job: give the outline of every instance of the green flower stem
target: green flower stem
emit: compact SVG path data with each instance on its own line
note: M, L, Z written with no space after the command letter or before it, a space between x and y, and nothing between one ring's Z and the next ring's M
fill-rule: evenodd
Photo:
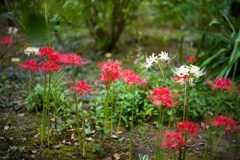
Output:
M182 148L179 144L179 153L178 160L182 160Z
M211 130L212 131L211 127L208 132L208 138L205 151L204 154L204 160L207 160L207 156L208 150L210 143L212 134Z
M28 97L29 93L29 81L27 75L27 70L24 71L26 83L25 89L26 91L26 97Z
M164 121L164 111L162 107L160 105L159 109L159 113L158 126L158 133L156 147L156 160L160 160L161 158L161 147L160 147L162 140L163 123Z
M77 95L77 91L74 91L74 97L75 105L76 119L77 128L78 138L79 146L81 146L81 139L80 141L81 137L80 133L79 120L79 115L78 108ZM75 76L75 68L73 64L72 66L72 75L73 85L75 86L76 85Z
M133 99L133 102L131 110L131 119L130 134L130 139L129 154L129 160L132 160L132 151L133 137L133 128L134 114L135 101ZM132 93L133 91L133 96L135 92L135 89L134 87Z
M164 75L164 71L163 73L161 62L158 62L158 65L163 78L165 84L167 87L166 79Z
M48 146L50 146L50 127L51 129L50 124L50 103L51 89L51 82L52 74L50 71L49 75L48 88L47 103L47 113L46 117L47 131L48 135L47 133L47 138Z
M82 94L82 109L81 108L82 114L81 112L82 118L82 142L83 152L83 156L85 156L85 140L86 136L85 131L85 122L84 107L84 99L83 98L84 98Z
M186 149L187 145L186 147L187 138L187 134L185 132L184 137L184 143L183 156L183 160L186 160Z
M222 103L223 95L224 91L220 91L220 95L219 96L220 98L217 105L216 106L215 113L215 117L218 115L220 107Z
M122 117L123 110L124 104L123 106L122 104L121 109L118 122L117 133L120 129L120 125ZM125 85L125 92L127 89L127 85ZM124 101L125 99L125 94L124 96Z
M37 106L37 102L36 97L34 86L35 82L34 77L34 72L31 72L31 76L32 84L31 82L32 86L31 87L34 95L33 98L34 96L34 101L36 113L37 123L38 123L39 131L41 130L40 126L41 127L40 123L39 114Z
M185 120L188 120L188 112L189 106L190 96L190 92L189 81L187 84L187 98L186 111L186 115Z
M108 119L109 109L109 91L108 90L110 89L107 89L106 92L105 102L104 111L104 131L106 134L108 126L108 122L109 118Z
M44 85L43 100L43 106L42 117L42 121L40 133L41 144L43 145L44 140L45 138L46 124L45 120L46 114L46 94L47 80L47 76L45 72L44 74Z
M4 62L3 67L5 68L3 68L4 82L4 94L6 97L7 93L7 58L4 57L4 61L3 59Z
M188 108L189 104L190 94L189 81L186 85L185 83L184 93L185 91L184 95L185 94L184 106L183 121L186 121L188 118Z
M113 121L113 112L115 101L114 103L115 93L115 88L113 83L112 87L113 85L112 90L112 97L111 110L110 117L111 115L111 121L110 125L111 129L111 133L112 135Z
M177 123L176 116L175 108L171 108L173 109L173 113L174 123L175 127L177 127Z
M184 91L184 106L183 117L183 121L187 120L185 119L186 115L186 105L187 101L186 103L187 99L187 84L185 84Z
M220 134L220 135L216 144L214 148L214 150L210 160L214 160L213 159L216 153L216 151L219 145L219 143L221 139L224 132L223 130Z

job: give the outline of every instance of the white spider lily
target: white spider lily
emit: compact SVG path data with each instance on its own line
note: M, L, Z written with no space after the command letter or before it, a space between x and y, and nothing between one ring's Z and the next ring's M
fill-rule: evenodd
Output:
M177 75L179 77L185 76L189 76L189 67L185 65L184 65L180 66L180 67L175 69L174 71L173 69L173 73Z
M168 55L168 53L164 51L160 51L162 52L158 55L158 59L164 62L166 61L170 61L171 59Z
M190 69L189 70L190 74L191 74L197 78L198 78L205 75L206 73L198 67L194 65L190 65L189 67Z
M158 57L154 55L156 54L154 53L152 53L152 55L146 58L146 63L144 65L145 69L146 67L147 69L152 67L155 62L157 65L158 61Z
M30 56L31 55L35 55L39 52L39 48L35 47L29 47L25 49L24 52L26 55Z
M8 30L8 34L11 35L15 35L18 31L19 30L15 27L9 27Z
M193 65L188 66L184 65L183 65L178 68L177 68L172 72L178 77L174 78L174 81L181 84L182 85L187 84L185 83L189 83L190 86L194 86L194 78L198 78L206 74L205 72L198 67Z

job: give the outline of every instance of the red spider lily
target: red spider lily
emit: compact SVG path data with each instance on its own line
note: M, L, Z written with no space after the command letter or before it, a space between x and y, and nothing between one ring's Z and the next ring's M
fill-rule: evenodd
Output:
M125 83L131 87L133 86L131 85L137 84L141 86L143 84L143 80L132 71L130 70L126 70L122 72L120 76L120 77Z
M5 37L3 37L0 42L0 45L10 44L14 43L14 41L11 37L7 36Z
M52 62L47 62L42 66L41 71L46 72L56 72L60 70L60 68L56 63Z
M91 94L89 93L93 90L91 89L89 84L83 81L79 81L74 88L73 86L72 89L76 91L81 95L85 93Z
M162 146L163 148L172 149L176 150L177 151L185 144L183 138L181 134L176 132L170 132L172 133L168 133L165 135L165 139L163 139Z
M83 61L82 57L79 55L74 54L70 53L72 54L61 54L59 57L59 62L62 63L66 64L66 65L70 64L79 66L89 63L84 61Z
M48 56L48 60L56 63L60 62L60 60L61 54L53 52L54 53L49 54Z
M20 67L23 69L30 69L33 73L34 71L35 70L39 70L39 65L36 60L27 60L27 62L26 60L24 64L20 64Z
M197 62L197 59L193 56L189 56L187 60L185 61L188 63L193 63Z
M220 116L216 117L216 120L211 123L213 127L218 127L222 126L225 130L225 132L230 132L236 129L237 128L235 124L235 121L232 119L225 116Z
M37 54L41 57L43 57L48 59L52 54L54 54L55 51L50 47L43 47L39 50L39 54Z
M230 80L227 78L220 78L216 80L215 84L209 83L210 87L214 89L218 89L225 90L229 92L230 92L230 91L232 84L231 80Z
M120 73L122 69L120 66L120 62L118 61L110 61L112 60L109 61L106 63L102 65L100 65L101 69L101 71L103 74L101 78L101 81L104 83L110 82L110 83L114 82L117 78L120 78Z
M152 96L151 101L154 105L159 106L165 105L166 107L166 109L173 107L172 96L172 95L168 88L166 88L159 86L161 87L159 87L153 91L153 98Z
M199 129L197 125L192 122L188 121L186 121L178 123L177 128L177 129L187 135L189 134L194 135L196 135L199 131Z

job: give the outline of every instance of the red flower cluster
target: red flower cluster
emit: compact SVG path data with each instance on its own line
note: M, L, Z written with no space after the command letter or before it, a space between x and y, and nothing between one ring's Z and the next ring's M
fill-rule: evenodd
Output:
M125 83L131 87L133 86L131 85L137 84L141 86L143 83L142 79L138 76L131 70L126 70L122 72L120 76L120 77Z
M173 103L171 98L172 96L172 95L169 90L170 89L166 88L159 86L161 87L159 87L153 91L153 96L151 100L154 105L159 106L165 105L166 107L166 109L173 107Z
M90 85L87 83L83 81L81 81L77 83L75 87L72 87L72 89L76 91L81 95L87 92L89 95L91 91Z
M189 56L187 60L185 61L188 63L193 63L197 62L197 59L193 56Z
M214 89L218 89L225 90L229 92L230 92L231 87L232 83L231 80L230 80L227 78L220 78L216 80L215 84L209 84L211 88L212 87Z
M110 83L114 82L117 78L120 78L120 73L122 69L120 66L120 62L118 61L110 61L112 60L109 61L106 63L102 65L100 65L101 69L101 71L103 74L101 78L101 81L104 83L110 82Z
M235 121L232 119L225 116L218 116L215 121L212 122L212 126L217 127L221 126L224 127L225 131L226 132L230 132L236 129Z
M56 52L50 47L45 47L41 48L39 52L39 56L47 59L48 61L60 64L70 65L68 64L76 65L80 66L81 65L88 63L88 62L83 61L82 57L80 55L72 54L73 53L69 54L61 54Z
M173 133L167 133L165 137L165 138L162 143L162 147L169 149L173 149L177 151L185 144L183 138L181 134L176 132L171 132Z
M60 70L60 68L56 63L52 62L47 62L42 66L41 71L46 72L56 72Z
M59 62L61 63L68 64L66 65L70 64L80 66L85 64L89 62L84 62L81 56L79 55L74 54L70 53L72 54L61 54L59 57Z
M199 131L199 127L198 129L197 125L192 122L186 121L178 123L177 128L177 129L187 135L189 134L194 135L196 135Z
M14 41L11 37L7 36L5 37L3 37L0 42L0 45L10 44L14 43Z
M41 57L45 57L43 58L47 57L47 59L53 54L56 52L50 47L43 47L39 50L39 54L37 54Z
M23 69L29 69L33 72L35 70L39 70L39 65L36 60L26 60L24 64L20 64L20 67Z

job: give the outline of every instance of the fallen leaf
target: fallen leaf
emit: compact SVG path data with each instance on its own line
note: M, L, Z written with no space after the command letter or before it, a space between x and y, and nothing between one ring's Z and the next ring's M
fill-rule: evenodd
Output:
M75 131L76 129L75 128L71 128L71 129L66 130L70 132L72 131Z
M32 153L35 154L37 153L37 150L31 150Z
M18 116L20 117L22 117L26 114L22 113L19 113Z
M70 142L66 142L67 145L72 145L72 143Z
M77 146L80 145L76 142L75 141L73 145L75 146Z
M75 138L75 134L71 134L71 140L74 140Z
M65 138L62 142L62 144L66 144L66 141Z
M40 134L36 134L35 136L34 134L34 138L37 138L35 139L39 138Z
M51 122L55 122L57 120L55 118L51 118Z
M111 135L112 138L117 139L119 137L116 135Z
M94 142L94 139L91 137L87 137L86 139L87 141L91 141Z
M53 148L58 149L61 147L61 144L53 146Z
M116 160L119 160L121 156L120 155L119 153L114 153L114 155L113 155Z
M5 131L9 129L10 128L7 124L5 127L4 125L4 129Z
M119 135L123 133L123 131L117 131L116 134Z

